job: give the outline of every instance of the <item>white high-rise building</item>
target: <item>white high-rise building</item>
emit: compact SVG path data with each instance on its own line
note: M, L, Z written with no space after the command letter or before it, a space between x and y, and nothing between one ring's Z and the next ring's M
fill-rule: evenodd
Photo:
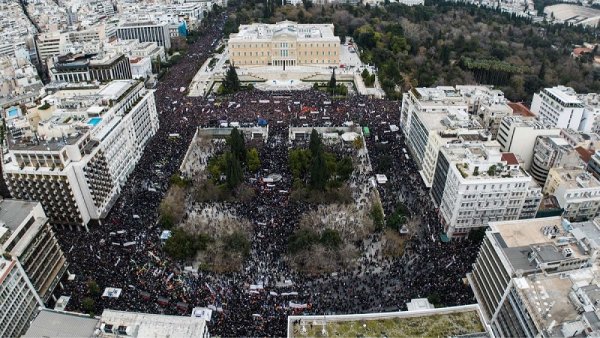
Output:
M494 337L597 337L600 333L598 312L600 308L597 301L600 288L597 277L598 271L597 259L600 247L599 225L598 221L580 223L569 223L559 217L548 217L526 220L491 222L471 273L467 277L476 299L481 307L486 324L490 325Z
M51 297L56 301L52 293L67 270L68 264L40 203L34 202L7 199L0 201L0 252L17 260L27 275L39 296L44 302L49 301Z
M542 121L558 128L567 128L584 131L590 131L583 129L587 125L583 119L584 115L584 106L582 102L577 96L575 91L571 87L558 86L550 88L545 88L539 93L534 94L531 107L531 111ZM584 123L582 126L582 120Z
M435 203L439 206L440 214L445 231L448 237L466 237L471 230L487 226L488 222L534 217L539 207L542 197L541 189L525 171L521 169L516 157L511 153L501 153L496 149L488 148L480 144L452 144L441 148L434 177L431 193Z
M568 167L580 166L584 167L584 164L575 148L568 143L563 137L539 136L536 141L534 148L532 163L530 173L537 183L544 185L547 178L550 168L570 166Z
M534 146L538 136L559 136L561 131L559 128L554 128L548 125L530 118L519 116L509 116L503 118L498 131L497 140L500 144L502 152L510 152L516 155L523 163L523 168L529 171L533 155Z
M30 322L38 311L38 307L44 307L43 303L19 262L15 259L6 259L0 256L0 337L18 337L24 334Z
M407 140L407 146L418 168L424 182L427 187L431 186L440 148L446 144L458 142L471 143L480 143L490 141L491 135L486 129L482 127L481 123L470 116L469 109L477 109L478 105L465 97L465 93L470 93L481 87L474 86L470 91L463 87L464 93L452 87L416 88L404 94L401 113L401 124Z
M118 80L102 86L75 84L73 89L66 87L43 99L43 105L29 111L28 117L12 119L7 122L8 155L4 165L4 176L12 196L21 199L40 201L53 224L86 226L89 221L104 218L116 200L127 178L142 155L145 145L158 129L158 118L153 91L145 89L143 82L132 80Z

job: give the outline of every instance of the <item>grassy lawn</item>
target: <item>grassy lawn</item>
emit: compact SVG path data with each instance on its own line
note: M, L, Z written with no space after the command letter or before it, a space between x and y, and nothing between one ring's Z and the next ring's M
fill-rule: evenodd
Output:
M461 312L446 314L440 314L407 318L394 318L363 320L341 321L327 321L327 336L334 337L444 337L474 333L485 332L484 328L476 311ZM304 325L307 333L302 333L302 327L299 323L294 325L293 334L294 337L322 337L323 320L309 320Z

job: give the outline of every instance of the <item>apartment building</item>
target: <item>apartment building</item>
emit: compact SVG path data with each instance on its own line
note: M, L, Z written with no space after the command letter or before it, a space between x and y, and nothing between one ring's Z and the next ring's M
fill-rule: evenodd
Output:
M523 169L530 170L535 143L538 136L559 136L561 131L559 128L555 128L531 118L520 116L510 116L502 118L497 137L497 141L500 143L502 152L510 152L516 155L519 159L523 161Z
M521 167L513 153L501 153L496 149L492 148L488 149L483 144L452 144L444 147L440 150L431 191L432 197L439 209L446 234L451 238L458 238L467 236L470 231L479 228L486 227L489 222L504 220L513 220L535 216L541 202L542 196L541 189Z
M562 216L568 219L579 221L592 219L600 215L600 182L591 174L582 168L552 168L549 172L547 180L543 190L544 194L555 196L561 208L565 209Z
M0 337L18 337L24 334L30 323L38 311L38 308L44 306L43 302L36 292L35 288L29 280L24 270L19 261L13 258L8 259L0 256Z
M534 94L531 107L531 111L541 120L557 128L568 128L576 130L590 131L583 129L585 124L580 127L584 114L584 105L577 96L575 91L571 87L557 86L550 88L545 88L539 93Z
M43 33L36 35L35 42L39 60L42 62L44 62L49 58L60 55L61 53L61 46L64 46L67 42L68 36L57 31L49 32Z
M562 137L544 136L538 136L534 146L532 164L530 169L530 173L537 183L543 186L547 180L549 169L557 167L571 167L584 166L584 164L581 160L577 151Z
M97 54L75 54L77 55L69 54L52 58L48 68L52 81L75 82L87 82L91 81L108 82L114 80L132 79L132 69L129 58L121 53L107 54L103 53Z
M600 231L597 221L571 224L557 216L525 220L490 222L482 245L472 271L467 277L487 323L496 337L566 337L583 336L592 337L599 334L597 308L600 289L596 276L599 268L596 263Z
M43 106L30 110L28 118L16 118L7 122L8 154L5 161L3 173L12 196L19 199L40 201L52 223L71 227L75 225L85 227L90 220L99 220L104 218L116 200L128 176L141 156L145 145L158 129L158 119L153 91L146 89L142 82L133 80L117 80L103 86L76 84L72 87L65 87L43 99Z
M513 115L513 110L509 104L509 101L504 97L504 93L500 90L494 89L492 87L471 85L457 85L456 88L468 103L469 109L469 113L479 120L482 126L490 132L492 140L496 139L498 131L502 118Z
M18 260L40 298L46 303L51 297L56 301L52 294L55 288L66 271L68 266L66 259L61 249L40 203L8 199L0 201L0 250L6 255Z
M268 65L279 66L322 66L326 67L339 65L340 49L340 38L334 35L334 24L300 24L290 21L283 21L275 24L262 24L240 25L238 33L231 34L228 41L228 49L231 62L237 66L264 66Z
M431 187L434 173L440 148L446 144L457 143L488 143L493 146L498 144L495 142L489 142L491 136L477 121L472 119L465 111L446 111L444 112L434 112L426 113L417 111L411 119L411 125L407 144L415 162L422 170L419 171L426 186ZM423 153L420 149L424 149Z
M155 42L160 46L167 50L171 48L171 37L169 31L169 25L166 23L157 23L149 21L129 22L124 21L120 23L116 30L116 34L117 38L127 40L136 39L142 42Z
M593 155L591 157L587 165L587 169L596 179L600 179L600 151L595 151Z

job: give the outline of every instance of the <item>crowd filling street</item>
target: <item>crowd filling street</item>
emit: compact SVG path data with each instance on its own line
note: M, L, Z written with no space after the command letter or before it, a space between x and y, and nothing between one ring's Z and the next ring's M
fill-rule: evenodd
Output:
M108 287L121 288L122 292L118 298L95 296L94 313L99 314L105 308L140 312L188 315L193 307L209 307L214 310L209 325L211 335L234 336L285 336L288 314L340 314L405 310L409 299L435 295L438 303L448 306L474 303L473 295L463 280L475 258L477 244L468 240L445 243L440 241L441 226L437 212L412 160L404 156L405 143L402 131L390 131L390 125L398 125L401 102L373 99L357 95L344 99L333 99L326 94L315 90L291 91L243 91L228 97L187 97L179 88L188 86L192 78L221 38L226 12L213 18L206 31L195 43L189 45L186 56L170 68L157 85L155 94L161 127L149 144L107 218L87 232L59 232L59 238L70 263L69 272L76 275L73 281L63 282L63 294L71 296L67 310L84 311L83 299L89 296L87 282L93 280L103 289ZM407 241L404 255L394 258L383 256L381 252L365 250L357 263L335 273L309 275L293 270L284 259L288 238L298 227L300 218L317 206L289 200L289 194L279 192L293 190L288 163L288 126L341 126L348 121L370 128L370 135L365 136L366 148L372 169L370 174L386 174L389 182L377 186L385 214L391 214L400 201L411 211L411 222L418 225ZM169 187L169 178L178 171L197 127L218 127L222 121L256 124L261 119L269 124L269 139L260 149L261 172L283 176L276 189L265 189L257 183L248 181L257 194L251 201L238 203L230 213L251 223L251 251L240 272L220 274L202 271L186 272L185 263L172 260L163 252L159 238L162 230L157 221L159 204ZM359 247L364 247L380 239L381 233L371 233ZM370 184L354 174L351 184ZM204 212L209 219L215 215Z

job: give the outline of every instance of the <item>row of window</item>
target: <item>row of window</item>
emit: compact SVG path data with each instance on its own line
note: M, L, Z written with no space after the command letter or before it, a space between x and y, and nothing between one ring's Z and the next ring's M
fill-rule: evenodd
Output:
M281 42L279 43L273 43L273 45L270 43L254 43L232 44L232 48L268 48L272 47L277 48L294 48L294 44L286 42ZM338 47L339 45L335 43L297 43L298 47L310 48L315 47Z
M266 55L264 51L250 51L248 52L232 52L232 56L267 56L271 56L271 52L267 50ZM325 55L332 56L337 56L337 51L327 51L327 54L325 54L325 51L321 51L320 53L316 51L313 54L313 51L305 51L303 56L320 56L318 55L325 56ZM294 51L290 52L286 49L282 49L279 53L281 57L287 57L290 55L294 55ZM302 52L297 55L302 55Z

